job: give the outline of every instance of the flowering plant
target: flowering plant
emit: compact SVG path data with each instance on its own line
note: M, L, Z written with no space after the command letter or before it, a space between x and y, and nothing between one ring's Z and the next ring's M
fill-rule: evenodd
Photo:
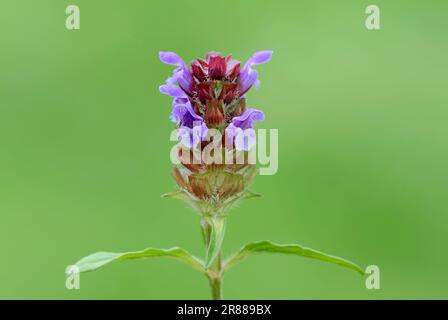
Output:
M250 161L250 153L256 145L256 137L254 131L254 122L265 120L263 111L246 107L246 94L251 88L259 86L258 73L253 67L268 62L272 56L272 51L261 51L255 53L243 66L230 56L224 56L214 52L208 53L205 59L195 59L189 66L174 52L160 52L160 61L176 67L172 75L160 88L160 92L173 97L171 119L176 124L179 143L174 151L177 162L173 169L172 175L178 186L179 190L163 196L184 201L200 215L203 236L205 244L205 256L203 260L178 247L167 249L149 248L141 251L122 253L100 252L87 256L76 263L79 272L93 271L112 262L135 259L165 256L175 258L202 272L209 279L213 299L222 299L222 280L225 272L250 255L258 253L280 253L296 255L333 263L364 274L362 269L350 261L295 244L280 245L270 241L254 242L243 246L238 252L223 260L221 249L224 237L226 216L230 208L239 201L260 196L247 189L256 175L255 164Z

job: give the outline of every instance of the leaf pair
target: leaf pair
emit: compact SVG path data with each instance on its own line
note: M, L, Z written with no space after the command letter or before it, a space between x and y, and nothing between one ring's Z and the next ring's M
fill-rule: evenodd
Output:
M176 247L168 249L163 249L149 248L142 251L123 253L99 252L88 256L80 260L75 264L81 273L95 270L113 262L156 257L170 257L183 262L189 265L202 273L206 274L206 266L211 264L214 260L219 252L220 242L222 242L217 233L214 245L210 247L207 253L206 263L205 263L182 248ZM224 272L251 255L261 253L277 253L290 254L327 262L334 264L356 271L364 276L364 271L357 265L345 259L323 253L319 251L295 244L283 245L274 243L270 241L262 241L248 244L239 250L236 254L232 256L224 262ZM225 227L217 224L217 228Z

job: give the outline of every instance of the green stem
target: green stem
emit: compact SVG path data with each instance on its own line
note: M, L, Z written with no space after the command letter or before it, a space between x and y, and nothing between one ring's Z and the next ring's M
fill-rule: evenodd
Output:
M212 294L213 301L214 300L221 300L223 299L222 288L222 274L219 270L218 274L211 276L209 276L210 283Z
M207 272L207 276L209 280L212 294L212 300L223 300L222 287L222 280L223 272L221 254L221 250L216 259ZM206 247L208 247L210 240L211 232L212 228L207 220L205 218L201 221L204 239Z

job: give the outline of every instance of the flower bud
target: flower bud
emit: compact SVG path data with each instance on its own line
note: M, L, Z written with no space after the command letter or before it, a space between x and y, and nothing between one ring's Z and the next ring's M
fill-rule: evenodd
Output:
M214 56L209 57L208 66L208 74L210 78L211 79L216 80L220 80L224 78L226 74L227 65L226 60L225 58L218 55Z

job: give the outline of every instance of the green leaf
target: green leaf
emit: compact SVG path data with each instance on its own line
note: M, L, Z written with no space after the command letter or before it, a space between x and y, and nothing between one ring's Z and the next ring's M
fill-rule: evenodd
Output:
M224 271L230 268L252 254L261 253L279 253L296 255L327 262L339 265L346 268L354 270L363 275L364 275L364 271L359 266L354 263L342 258L326 254L313 249L294 244L281 245L268 241L261 241L248 244L239 250L240 251L226 261L224 265Z
M211 232L209 241L206 253L205 266L207 270L215 260L220 252L225 232L225 219L221 217L214 217L208 221L211 227Z
M106 265L113 262L156 257L162 257L164 256L173 258L186 263L196 269L202 272L205 272L202 261L183 249L178 247L174 247L169 249L163 249L149 248L142 251L122 253L102 252L98 252L85 257L78 261L75 265L79 268L79 272L84 272L93 271Z

